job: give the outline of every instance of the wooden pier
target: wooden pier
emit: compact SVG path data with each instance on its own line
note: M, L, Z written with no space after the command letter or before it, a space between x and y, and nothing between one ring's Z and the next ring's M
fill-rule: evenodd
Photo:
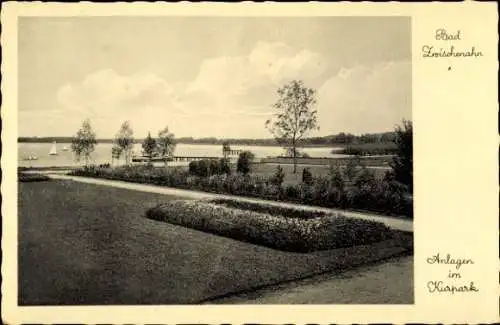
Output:
M222 158L223 157L218 157L200 156L173 156L175 157L170 157L170 161L182 162L183 161L190 162L188 161L205 160L203 159L211 160L218 160Z
M227 150L223 150L223 155L226 156L238 156L242 151L243 153L243 150L239 150L229 149Z
M180 156L166 157L168 158L162 157L154 157L150 158L141 156L142 157L132 157L132 162L166 162L164 161L171 162L187 162L207 159L210 160L218 160L224 157L204 156Z

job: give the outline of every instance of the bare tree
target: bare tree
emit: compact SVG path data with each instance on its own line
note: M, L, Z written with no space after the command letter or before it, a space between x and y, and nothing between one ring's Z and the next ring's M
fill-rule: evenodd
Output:
M316 102L316 94L315 90L305 87L302 81L298 81L294 80L278 89L278 100L273 106L276 110L274 117L266 122L266 126L281 145L291 153L294 161L294 168L293 173L297 172L297 148L300 144L300 140L310 131L319 129L317 118L317 111L313 109Z

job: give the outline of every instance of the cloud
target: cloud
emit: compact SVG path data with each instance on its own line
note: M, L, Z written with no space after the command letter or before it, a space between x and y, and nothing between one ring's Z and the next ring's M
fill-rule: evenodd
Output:
M245 122L253 128L259 126L271 114L270 108L275 99L275 92L280 85L289 80L299 78L306 81L317 82L324 72L327 61L318 54L306 49L296 50L283 43L274 43L258 42L248 54L239 56L224 56L208 58L201 62L198 74L191 80L182 85L172 85L151 72L141 72L130 75L122 75L111 69L100 70L90 74L80 82L62 86L57 93L57 101L63 109L74 116L89 117L102 129L117 127L123 120L142 121L152 129L159 127L160 121L171 123L189 121L187 126L178 125L182 134L191 134L193 122L199 124L197 131L204 130L208 135L219 134L230 127L224 124L240 120L239 124ZM245 125L231 131L233 136L238 136L238 129L248 129ZM208 116L217 119L218 123L206 123ZM145 132L146 126L140 125L141 132Z
M318 114L322 124L322 133L327 134L346 131L357 133L379 132L385 129L390 130L396 123L400 125L402 118L411 118L411 62L406 61L387 62L371 67L359 65L348 69L341 69L338 73L327 80L320 88L318 92Z
M112 136L122 122L128 120L139 127L140 133L147 132L150 126L153 130L164 127L167 122L172 115L179 116L185 114L181 108L174 103L176 94L175 88L163 79L150 72L140 72L130 75L121 75L110 69L104 69L90 74L79 83L67 84L61 87L56 95L59 106L71 115L80 119L90 118L98 130L106 134L102 136Z
M165 108L166 105L171 104L171 98L173 91L172 87L162 79L151 73L140 72L129 76L122 76L110 69L95 72L89 75L79 84L68 84L61 87L57 95L58 102L66 109L75 113L84 113L92 116L107 117L117 114L126 114L131 111L135 111L150 107L155 108Z
M318 79L322 77L327 67L326 60L320 55L306 49L300 50L295 50L283 43L276 43L258 42L248 55L230 57L226 56L206 59L201 63L199 72L195 79L187 86L184 99L189 98L181 104L193 107L197 107L199 111L208 110L226 114L233 114L244 111L251 115L262 115L263 111L268 111L274 99L275 93L279 86L292 79L302 79L308 84L317 84Z
M276 99L276 90L284 83L293 79L302 79L307 86L318 90L318 110L321 126L321 135L344 131L355 132L376 132L400 122L401 118L411 115L409 95L411 91L411 62L391 62L373 66L361 66L349 67L333 72L325 57L307 49L295 49L283 43L258 42L247 55L211 57L201 61L198 73L193 79L182 84L173 84L150 72L139 72L129 75L123 75L111 69L95 71L79 82L63 85L56 95L61 109L73 118L67 127L74 132L83 118L91 118L99 135L103 137L113 136L121 123L126 120L130 120L138 137L149 131L154 132L168 125L175 134L182 136L256 137L269 136L264 129L264 121L273 114L271 106Z

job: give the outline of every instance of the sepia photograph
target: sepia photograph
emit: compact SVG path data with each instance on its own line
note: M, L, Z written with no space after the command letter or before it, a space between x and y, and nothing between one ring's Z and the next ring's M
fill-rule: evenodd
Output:
M210 17L206 16L138 17L19 17L18 26L18 302L19 306L90 305L266 304L414 304L413 259L413 165L411 17L397 17Z
M499 220L498 181L498 11L495 3L479 2L443 3L108 3L24 3L12 1L1 5L1 106L2 322L9 324L233 324L498 323Z

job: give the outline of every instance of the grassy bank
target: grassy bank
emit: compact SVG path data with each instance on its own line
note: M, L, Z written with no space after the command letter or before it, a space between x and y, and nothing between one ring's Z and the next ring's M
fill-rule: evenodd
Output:
M143 217L147 209L160 203L180 199L176 197L66 181L54 181L43 183L19 183L18 241L19 245L19 302L20 306L33 305L129 305L192 304L218 297L303 278L326 272L339 272L394 256L412 253L406 243L411 242L411 234L407 235L407 241L392 239L372 244L311 253L298 253L284 252L170 224L151 220ZM380 301L386 301L386 296L380 291ZM407 279L408 290L412 290L411 279ZM314 300L308 303L322 303ZM366 286L376 285L377 281Z
M398 150L396 144L393 142L379 142L375 143L350 144L340 150L334 152L340 154L363 156L390 155L396 154Z
M203 177L191 175L185 168L170 168L166 169L143 166L135 166L131 167L109 168L92 167L74 170L70 175L91 177L172 187L218 193L252 197L333 208L349 209L371 211L384 214L413 217L413 206L412 199L407 195L406 188L401 184L390 179L377 179L371 171L367 169L349 168L344 171L335 170L327 176L314 177L307 183L302 182L297 184L277 184L273 176L268 176L233 174L220 174Z
M337 166L344 166L355 160L361 159L362 164L367 167L389 167L390 162L392 161L392 157L388 156L370 157L371 156L362 157L358 157L352 156L353 157L321 158L311 158L313 157L305 158L301 157L297 158L297 163L307 165L319 165L328 166L332 165ZM285 164L293 164L293 158L287 157L269 157L259 159L262 163ZM336 154L341 154L343 153L335 151Z

